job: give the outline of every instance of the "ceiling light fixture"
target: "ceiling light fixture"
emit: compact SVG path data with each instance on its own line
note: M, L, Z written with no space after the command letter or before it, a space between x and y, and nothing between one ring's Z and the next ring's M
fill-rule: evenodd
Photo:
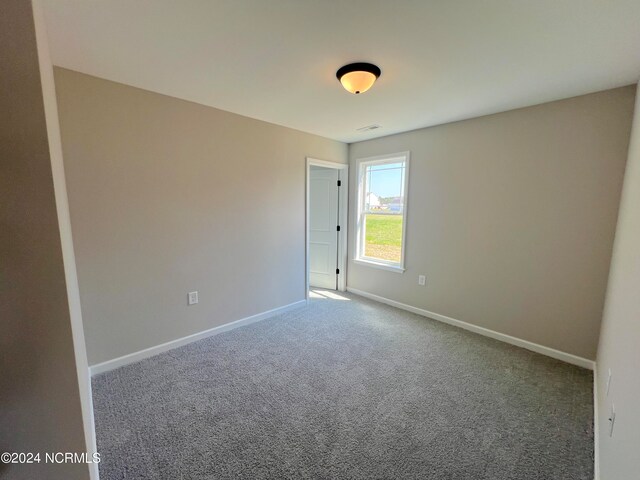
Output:
M352 63L342 67L337 71L336 76L346 90L354 94L359 94L369 90L381 73L380 68L375 65L368 63Z

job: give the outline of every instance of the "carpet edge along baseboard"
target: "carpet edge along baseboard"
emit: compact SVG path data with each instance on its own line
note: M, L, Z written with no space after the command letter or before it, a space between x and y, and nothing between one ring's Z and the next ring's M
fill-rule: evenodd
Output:
M347 287L347 291L356 295L407 311L466 330L541 354L574 365L590 370L594 370L595 366L595 361L528 341L466 322L457 319L409 305L361 290L349 287Z
M307 305L307 300L301 300L296 302L227 323L199 332L138 351L96 364L89 366L90 375L93 376L127 365L194 342L215 335L237 328L251 324L303 306Z

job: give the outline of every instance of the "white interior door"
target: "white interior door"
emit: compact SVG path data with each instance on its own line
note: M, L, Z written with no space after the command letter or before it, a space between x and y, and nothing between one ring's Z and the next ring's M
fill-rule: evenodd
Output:
M338 178L339 171L335 169L312 166L310 170L309 183L309 281L311 286L315 287L337 289L338 238Z

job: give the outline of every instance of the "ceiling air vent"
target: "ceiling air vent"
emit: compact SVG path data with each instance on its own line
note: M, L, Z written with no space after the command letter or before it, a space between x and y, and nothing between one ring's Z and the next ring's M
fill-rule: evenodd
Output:
M372 125L365 126L357 129L358 132L366 132L374 130L381 128L381 125L376 124L372 124Z

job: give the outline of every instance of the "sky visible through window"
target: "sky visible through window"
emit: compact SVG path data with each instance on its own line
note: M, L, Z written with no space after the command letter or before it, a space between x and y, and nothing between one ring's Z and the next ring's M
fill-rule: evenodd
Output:
M398 197L402 196L404 164L400 162L391 164L372 165L368 167L367 171L368 181L368 192L373 193L379 197Z

